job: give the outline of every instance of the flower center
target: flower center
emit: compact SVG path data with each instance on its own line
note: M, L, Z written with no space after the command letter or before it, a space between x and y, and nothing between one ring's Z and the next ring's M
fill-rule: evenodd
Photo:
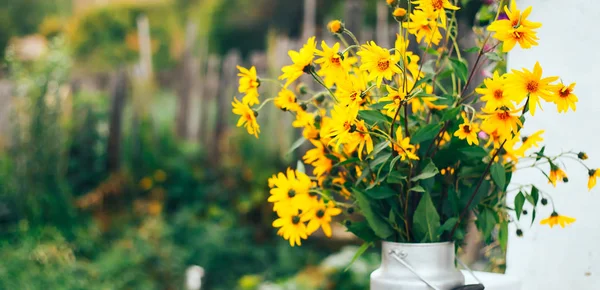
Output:
M566 98L571 94L571 90L568 88L564 88L559 91L559 96L562 98Z
M503 91L501 90L495 90L493 94L494 98L498 100L502 99L503 97Z
M526 88L529 93L533 93L537 92L539 85L540 84L536 81L529 81L526 86Z
M349 131L350 130L352 126L351 125L347 120L343 125L346 131Z
M299 223L300 221L300 217L296 215L297 216L292 216L292 223L295 225Z
M333 65L338 66L340 65L341 61L339 57L332 57L330 60Z
M508 111L504 111L502 112L497 114L498 118L502 120L506 120L510 118L510 113Z
M516 39L520 39L522 36L522 32L516 31L515 32L514 30L513 35Z
M382 59L380 60L379 60L377 65L380 71L384 71L388 69L390 64L388 59Z
M318 218L322 218L325 214L325 211L321 209L317 211L316 215Z
M296 194L295 190L291 189L288 191L288 196L289 198L293 198Z
M441 0L432 0L432 5L435 10L438 10L443 8L443 2L445 1Z
M463 131L468 134L472 132L471 131L470 125L464 125L463 127Z

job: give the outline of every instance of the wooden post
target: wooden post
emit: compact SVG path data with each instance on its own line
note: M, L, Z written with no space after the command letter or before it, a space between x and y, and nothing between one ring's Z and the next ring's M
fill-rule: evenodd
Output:
M138 40L139 40L140 56L140 68L142 76L146 76L151 77L153 73L151 44L150 29L149 21L146 15L142 15L137 18Z
M389 26L388 19L389 9L384 1L377 1L377 11L376 34L376 41L379 46L386 47L390 47L389 34Z
M201 96L202 100L199 110L200 125L198 135L203 146L207 149L210 143L215 141L211 139L214 135L211 126L213 123L214 102L216 96L219 88L219 84L220 58L215 55L208 56L206 72L203 82L203 88Z
M303 18L302 41L304 41L311 36L315 35L316 31L316 0L304 0L304 14Z
M227 123L231 108L231 99L235 92L235 85L237 77L237 72L236 65L240 62L241 58L240 53L235 50L231 50L226 56L222 63L221 76L219 82L219 88L216 100L216 118L214 136L211 143L210 142L212 148L210 152L214 164L218 164L220 160L220 152L219 147L226 130Z
M185 42L185 46L181 62L182 66L181 69L182 77L180 86L178 108L176 116L176 129L177 135L181 138L187 139L189 135L190 104L195 82L197 79L197 70L194 65L193 53L197 32L197 25L192 22L188 22L186 27Z
M119 170L120 164L121 133L122 122L124 105L128 87L127 84L127 74L125 69L121 69L116 75L113 81L111 96L109 130L107 152L107 167L110 172L115 172Z
M345 3L344 16L344 20L346 28L355 34L359 41L363 39L360 34L363 21L363 12L364 0L346 0Z

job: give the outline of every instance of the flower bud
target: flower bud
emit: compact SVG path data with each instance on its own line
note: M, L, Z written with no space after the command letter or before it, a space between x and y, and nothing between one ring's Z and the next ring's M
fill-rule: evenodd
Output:
M346 220L344 223L346 227L348 227L352 225L352 222L350 220Z
M523 235L523 231L521 229L517 229L516 232L516 233L518 237L522 237Z
M528 211L527 210L523 210L522 213L523 215L527 215L528 213Z
M396 0L386 0L387 5L389 5L391 7L395 7L398 3L398 1Z
M354 125L351 125L349 132L349 133L353 133L356 132L357 128L356 125L352 124Z
M259 115L258 111L253 110L254 116L257 117Z
M324 93L320 93L315 99L315 101L319 104L323 102L325 98L325 94Z
M586 160L588 159L588 155L584 152L579 152L577 156L578 156L578 158L582 160Z
M541 204L545 206L546 205L548 204L548 200L546 198L542 198L541 200Z
M353 214L355 210L354 211L354 207L351 207L347 209L347 213L349 214Z
M308 90L307 86L303 83L300 83L297 87L297 92L302 95L303 95L307 94Z
M327 26L330 32L334 34L338 34L342 33L345 29L344 25L343 24L340 20L332 20L334 21L330 21Z
M404 19L407 13L407 10L403 8L396 8L392 13L393 16L397 21L402 22Z
M306 103L302 103L301 105L300 103L300 108L304 111L308 110L307 109L307 104Z

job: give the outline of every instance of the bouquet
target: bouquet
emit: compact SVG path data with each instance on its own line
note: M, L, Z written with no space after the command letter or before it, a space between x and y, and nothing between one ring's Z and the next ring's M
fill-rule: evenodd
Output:
M516 46L526 49L539 44L536 31L542 24L528 20L532 7L520 11L514 0L491 8L487 27L475 28L479 46L462 50L457 42L458 24L456 13L460 8L454 0L419 0L408 2L403 8L396 0L387 0L398 26L394 48L381 47L371 40L361 44L340 20L330 21L327 29L341 41L331 44L310 37L299 51L288 51L292 63L282 68L278 81L257 76L256 69L239 67L239 92L244 96L233 101L233 113L239 116L238 127L244 126L248 133L258 137L260 132L257 116L266 103L271 102L285 114L294 115L293 127L302 130L302 138L294 147L307 140L312 144L297 168L275 174L267 181L271 191L268 199L278 217L272 222L278 233L292 245L298 245L319 229L330 238L332 234L331 222L341 219L348 230L364 240L363 251L377 241L420 243L463 241L468 223L473 220L485 240L498 239L501 246L506 247L509 223L516 223L518 236L524 234L518 223L524 219L524 203L533 206L531 223L535 220L537 206L552 206L552 215L541 220L541 224L566 226L576 220L559 212L550 195L532 184L508 187L512 176L524 168L537 168L554 187L569 180L560 160L575 159L589 171L589 190L595 185L600 172L585 165L586 154L582 152L566 152L553 156L544 153L543 130L527 135L521 133L527 119L534 116L538 109L552 107L563 113L576 110L575 84L544 74L540 62L532 68L505 71L504 55ZM264 81L276 81L281 89L275 98L262 98L259 89ZM474 75L485 66L491 68L482 84L472 90ZM319 87L313 91L297 80L307 74ZM468 52L477 55L470 71L464 57ZM304 163L312 170L306 172Z

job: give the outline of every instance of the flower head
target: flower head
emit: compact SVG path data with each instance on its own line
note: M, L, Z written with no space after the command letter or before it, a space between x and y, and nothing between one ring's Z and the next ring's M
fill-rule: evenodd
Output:
M527 49L538 44L537 40L538 40L536 29L541 27L541 23L528 21L527 18L531 12L532 8L530 7L526 8L522 13L517 9L515 0L512 0L510 7L504 6L504 11L508 19L499 19L493 22L487 29L490 31L496 32L493 37L503 42L503 52L509 52L518 42L521 48Z
M514 98L518 103L528 97L529 109L533 117L537 107L541 106L539 97L548 102L554 101L555 95L551 90L555 87L551 83L557 80L559 77L550 77L542 78L543 71L538 61L536 63L532 72L525 68L521 71L514 70L509 74L507 76L505 93Z
M407 13L407 10L403 8L396 8L392 13L392 14L396 19L400 21Z
M403 161L407 158L413 160L419 160L419 157L414 153L416 152L416 148L414 145L410 144L410 138L408 137L403 137L402 134L402 130L400 126L396 131L396 138L397 142L393 145L393 149L397 152Z
M477 123L473 123L467 120L465 120L463 124L459 125L459 129L454 133L454 136L458 137L459 139L464 140L466 139L469 145L476 144L474 145L479 145L478 135L477 135L479 131L480 131L479 126Z
M297 100L295 94L290 90L286 88L283 88L278 94L274 101L275 106L280 109L285 111L289 111L296 112L300 110L301 110L300 105L296 102Z
M343 56L341 53L339 53L340 44L336 42L333 47L329 47L323 40L321 46L322 50L316 50L315 54L320 57L314 62L321 65L321 73L326 76L326 78L334 80L344 79L347 75L348 71L351 69L351 65L356 62L356 58L352 57L348 57L347 54Z
M345 28L344 27L343 23L339 20L333 20L329 22L327 26L330 32L334 34L338 34L343 32Z
M551 228L556 225L560 225L563 228L567 225L572 223L576 221L576 219L571 217L560 215L556 212L553 212L548 218L541 220L540 224L544 225L545 224L549 225Z
M371 41L361 46L361 50L357 53L361 58L362 63L360 67L361 70L369 71L368 80L376 80L377 87L380 87L383 79L392 80L393 75L401 72L400 68L396 65L401 57L398 52L390 54L389 50L377 46L375 42Z
M410 21L405 22L402 24L404 28L407 28L409 33L414 35L419 43L424 40L426 44L432 44L438 45L442 37L439 28L445 28L444 25L437 22L437 15L434 11L430 9L422 10L413 10L412 14L410 14Z
M511 133L518 131L518 128L522 126L521 120L516 116L508 108L502 107L504 108L499 108L493 111L487 110L484 107L483 111L487 114L484 115L484 119L481 126L484 131L490 133L495 132L499 138L505 138L509 137Z
M588 173L589 174L588 185L588 189L590 192L592 188L595 187L595 186L597 182L597 178L600 177L600 170L598 169L590 169Z
M554 91L556 96L554 99L554 102L557 106L559 112L566 112L570 109L576 112L576 103L578 100L577 95L573 94L573 90L576 84L577 83L573 83L567 86L561 83L562 84L557 85Z
M338 148L340 144L348 142L351 137L352 139L351 133L354 133L356 130L356 120L358 112L358 106L346 106L336 105L331 112L332 123L329 132L328 137L333 137L329 143L335 143L335 147Z
M286 174L280 172L272 181L273 186L270 191L270 195L267 201L274 203L273 210L277 212L280 216L287 214L296 214L300 211L305 211L309 209L311 205L309 191L312 185L312 182L308 176L301 172L288 168Z
M339 215L343 211L340 209L335 207L331 201L326 204L321 200L318 205L312 208L303 218L308 221L307 230L310 235L321 227L327 237L332 237L332 230L330 225L333 216Z
M445 9L452 10L458 10L460 7L455 6L448 0L416 0L411 3L419 5L417 8L424 10L428 10L432 11L440 17L441 22L444 23L447 21L446 13Z
M277 234L281 236L285 239L289 241L290 246L301 245L301 239L308 239L308 231L305 223L301 221L301 217L298 213L294 214L288 213L282 215L272 223L272 227L279 228Z
M253 66L249 69L244 68L240 66L236 66L239 71L238 76L240 77L239 81L239 85L238 89L240 93L244 93L246 95L242 98L242 102L247 104L251 106L255 104L259 104L258 95L259 97L258 88L260 85L257 75L255 66Z
M307 42L298 52L291 50L288 53L293 63L293 64L283 67L282 70L283 74L278 78L281 80L286 79L285 87L286 87L297 79L304 73L309 73L312 69L312 61L314 57L314 53L316 49L315 37L312 37L307 40Z
M551 170L549 176L549 183L551 183L555 188L556 186L557 181L567 182L568 180L567 174L561 169L557 166L553 164L551 164Z
M232 112L237 115L241 115L237 123L237 127L244 126L249 134L254 135L257 139L260 132L260 128L258 124L256 119L257 113L250 108L247 104L240 102L234 97L234 102L231 103L233 107Z
M367 154L370 154L374 148L373 141L369 133L364 120L360 120L355 123L356 128L352 136L347 143L350 151L353 152L358 150L359 159L363 160L362 159L364 149L366 148Z
M485 88L477 88L476 91L477 93L482 94L481 100L486 102L485 107L492 110L501 107L506 107L514 110L514 102L515 100L505 93L505 77L499 75L497 71L494 71L492 78L487 78L484 80Z

